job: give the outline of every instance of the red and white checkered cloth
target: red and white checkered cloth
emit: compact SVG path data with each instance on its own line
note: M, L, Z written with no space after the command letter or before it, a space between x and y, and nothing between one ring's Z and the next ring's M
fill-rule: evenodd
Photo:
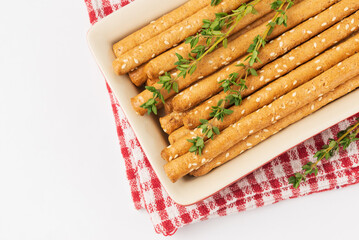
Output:
M323 162L319 167L319 173L317 177L311 176L306 183L301 185L300 189L293 189L287 181L288 177L301 170L301 166L308 161L313 160L314 153L324 145L329 139L334 137L339 130L344 129L358 118L359 114L344 121L299 145L278 157L268 164L229 187L201 202L193 205L184 207L177 204L169 197L163 188L148 161L132 129L114 95L107 85L111 100L119 137L121 149L124 158L128 178L131 188L132 196L136 209L146 208L157 232L166 235L173 235L177 229L185 225L208 219L231 214L279 202L279 201L346 186L354 184L359 182L359 143L353 144L346 152L342 152L328 161ZM121 7L134 0L85 0L92 24Z

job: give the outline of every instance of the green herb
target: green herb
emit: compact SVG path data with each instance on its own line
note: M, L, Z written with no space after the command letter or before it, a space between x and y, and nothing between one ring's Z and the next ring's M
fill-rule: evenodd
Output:
M153 93L153 97L147 101L147 102L141 105L142 108L147 109L149 115L152 112L157 115L157 108L156 106L158 102L157 99L160 99L164 104L165 102L163 96L160 92L159 90L152 86L146 86L146 89L151 92Z
M220 129L219 131L218 127L213 126L207 121L209 120L202 119L200 120L201 124L198 128L201 129L202 133L205 136L203 137L196 136L198 137L191 139L187 139L187 141L193 144L189 150L189 152L193 152L196 154L201 155L202 153L202 149L203 149L205 145L204 142L204 137L208 138L213 140L214 136L215 135L219 135L220 133Z
M217 106L212 106L212 111L209 116L217 119L223 121L225 116L233 113L233 110L227 109L224 106L224 101L222 98L217 104Z
M338 140L330 139L328 144L323 146L322 149L317 152L314 156L318 160L315 162L309 162L302 167L302 172L295 173L294 176L289 177L289 183L293 185L294 188L298 188L302 182L305 182L308 175L314 174L317 175L318 173L318 166L317 168L318 163L325 159L328 160L337 153L341 149L346 150L350 145L350 144L355 142L359 140L358 136L359 132L359 117L356 124L349 126L346 130L340 131L337 135Z
M193 144L191 148L190 147L189 152L194 152L196 154L201 155L202 153L202 151L204 147L204 139L202 137L198 137L198 136L192 139L187 139L187 141Z
M211 5L214 6L215 6L222 2L222 0L211 0Z

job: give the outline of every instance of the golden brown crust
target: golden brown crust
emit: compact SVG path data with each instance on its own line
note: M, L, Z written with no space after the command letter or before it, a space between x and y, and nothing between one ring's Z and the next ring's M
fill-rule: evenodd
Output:
M183 43L178 46L158 56L150 61L146 64L145 71L147 75L150 79L158 78L158 76L166 72L175 68L175 63L178 59L177 58L176 53L179 54L185 58L190 54L192 49L189 44ZM258 19L261 19L257 21L264 23L264 21L260 18L264 16L271 11L270 5L273 0L264 0L256 5L256 9L258 12L258 14L253 14L249 15L242 19L239 23L231 33L231 35L234 34L243 29L250 24L254 22ZM200 38L198 45L205 45L206 39ZM256 26L251 26L251 28L258 26L256 23Z
M209 1L197 0L190 0L178 8L172 11L146 26L130 35L118 42L113 45L113 50L117 58L118 57L126 52L150 39L151 38L157 35L186 18L192 15L201 9L209 5Z
M144 65L142 65L135 70L128 73L129 77L132 82L133 83L138 87L142 86L146 81L147 80L147 76L144 71Z
M254 37L264 32L266 28L266 23L248 32L247 38L235 40L228 44L228 49L221 48L204 57L198 65L197 69L193 74L188 76L184 79L180 77L177 81L179 90L183 90L196 81L212 73L221 66L228 64L227 60L229 61L242 55L246 52L248 46ZM322 11L322 9L330 6L339 0L327 0L323 1L311 0L305 0L288 10L288 15L291 16L288 22L288 28L282 27L277 27L271 35L272 38L284 32L288 29L297 25L298 24ZM146 113L146 110L139 107L152 97L152 93L147 90L145 90L131 100L133 104L134 109L138 114L142 115ZM176 94L172 90L169 94L164 90L160 91L166 99ZM154 84L155 88L161 89L161 84ZM174 78L177 76L178 72L171 74ZM182 91L177 96L183 95ZM197 87L195 83L192 87ZM193 106L189 103L188 105Z
M172 182L176 182L178 179L209 162L222 153L226 151L239 142L251 134L267 127L313 101L319 97L329 92L359 74L359 54L356 54L310 81L306 83L275 101L272 104L262 108L255 112L243 118L223 131L213 140L207 141L201 156L196 155L193 153L188 153L174 160L167 163L164 167L166 174Z
M299 63L304 63L333 45L337 42L349 36L354 31L358 29L359 23L359 12L356 13L343 20L339 23L333 26L316 37L296 48L284 56L268 64L259 71L258 70L259 76L250 76L246 82L248 89L242 92L242 96L244 97L248 96L270 82L287 73L297 67ZM220 99L224 99L229 93L220 92L220 93L212 97L207 101L204 102L189 112L183 120L184 125L189 128L194 128L200 124L199 119L209 119L209 115L211 111L211 107L216 105L216 104ZM239 89L234 86L233 89Z
M300 86L310 80L332 67L336 64L359 51L359 34L356 35L347 40L336 47L320 55L311 61L299 67L288 74L278 79L250 96L243 101L241 105L229 108L234 112L226 117L222 121L215 119L209 121L210 124L217 127L221 130L226 128L246 116L266 105L297 87ZM192 144L186 140L196 136L204 137L200 129L197 129L193 131L192 135L188 134L177 141L169 147L162 150L162 155L165 160L173 159L184 154L188 151ZM313 47L313 42L309 41L305 44ZM278 65L275 69L283 69L283 65ZM321 39L313 39L315 43L316 41L321 42ZM305 54L306 50L301 53Z
M313 102L308 104L300 109L294 112L270 126L265 130L261 130L248 137L246 140L241 141L235 145L227 151L221 154L208 163L190 173L192 175L197 177L202 176L208 173L212 170L235 158L245 151L253 147L262 142L283 129L309 115L318 110L329 103L343 96L359 87L359 75L336 88L332 91L324 95Z
M238 7L243 3L249 0L240 0L236 1L228 0L223 0L218 6L208 6L200 10L191 16L178 23L165 31L157 35L136 47L121 55L112 63L116 74L120 75L128 72L153 58L154 56L158 55L184 40L186 38L197 33L201 28L203 24L202 19L215 20L215 13L222 12L228 12Z
M359 7L359 2L356 0L342 0L342 1L334 5L330 8L322 12L313 18L295 27L293 32L288 32L271 43L267 44L265 48L261 49L259 56L261 62L255 64L253 68L258 69L279 56L287 52L288 50L297 46L301 43L320 33L345 17L356 11ZM237 63L234 63L226 68L198 82L196 86L191 89L187 89L182 92L184 94L175 96L172 102L175 111L184 111L190 108L190 106L194 106L217 93L222 89L220 83L219 85L218 80L226 79L230 73L236 72L240 72L239 76L244 72L242 68L236 67ZM245 62L245 57L239 60L241 63ZM306 2L302 2L296 6L299 6ZM293 15L291 19L295 19ZM281 28L277 28L276 29L281 30Z

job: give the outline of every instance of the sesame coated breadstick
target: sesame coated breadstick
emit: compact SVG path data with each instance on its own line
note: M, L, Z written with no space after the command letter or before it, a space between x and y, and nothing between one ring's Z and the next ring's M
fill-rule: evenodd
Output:
M152 22L148 25L141 29L130 35L118 42L113 45L113 50L117 58L118 57L128 51L141 44L171 27L176 24L196 13L196 12L210 4L210 0L190 0L178 8L172 11L158 19Z
M208 6L200 10L191 16L178 23L165 31L134 48L125 53L120 56L112 63L116 74L120 75L128 72L153 58L154 56L158 55L184 40L186 38L197 33L201 28L203 24L202 19L215 20L215 13L222 12L228 12L240 6L240 5L249 0L240 0L236 1L228 0L222 0L222 2L216 6Z
M342 0L342 1L334 5L330 8L322 12L315 17L295 27L293 32L288 32L267 45L260 51L259 58L261 62L256 63L251 67L257 69L263 66L267 63L275 59L280 55L284 54L290 49L309 39L328 28L345 17L359 9L359 1L355 0ZM244 74L243 68L239 68L237 63L232 64L226 68L197 83L197 85L183 91L173 98L172 104L175 111L184 111L188 109L192 106L194 106L219 92L222 88L218 81L228 78L229 73L239 72L239 75ZM242 63L246 62L244 56L239 62Z
M170 134L175 130L182 126L182 120L185 114L186 113L178 112L171 112L165 116L160 118L160 123L162 128L165 133Z
M248 32L246 38L239 38L229 43L227 48L221 48L204 57L200 63L198 63L197 70L191 75L190 75L185 78L179 78L177 81L179 90L182 90L198 80L212 73L222 66L227 64L232 60L242 55L247 51L248 47L255 36L262 34L267 28L266 24L264 24ZM273 38L313 16L319 13L324 9L334 4L337 0L328 0L324 1L310 0L305 0L295 5L287 11L288 18L288 27L280 26L276 27L269 38ZM147 110L139 107L152 97L152 93L150 91L146 90L135 97L131 99L132 105L136 112L141 115L145 114ZM165 99L176 94L172 90L169 94L165 89L160 91ZM154 87L161 90L162 85L160 84L155 84ZM178 72L172 74L173 79L177 76ZM349 0L342 0L347 2Z
M280 58L266 65L259 72L259 76L251 76L247 78L247 84L248 88L242 92L242 97L246 97L269 82L270 82L294 69L300 64L306 62L318 54L319 54L339 41L346 38L354 31L358 29L359 25L359 12L356 12L339 23L333 26L319 35ZM209 119L209 115L211 111L211 107L216 105L220 99L224 99L229 93L221 92L214 96L207 101L204 102L189 112L183 120L184 125L189 128L193 128L200 125L200 119ZM232 88L238 90L234 85ZM228 102L225 106L228 107Z
M142 65L135 70L128 73L129 77L133 84L134 84L138 87L139 87L145 83L148 78L144 71L144 65Z
M308 104L272 125L265 129L263 129L251 135L245 140L241 141L232 147L227 151L222 153L211 161L198 169L190 173L192 175L197 177L202 176L208 173L215 168L216 168L233 159L247 150L253 147L262 142L283 129L296 122L315 112L324 106L333 101L353 91L359 87L359 76L354 78L339 86L332 91L324 95L313 102Z
M178 140L190 133L191 129L190 131L189 129L185 127L181 127L171 133L168 138L168 139L171 145L172 144L173 144Z
M178 46L164 53L153 59L146 64L145 71L147 75L150 79L153 79L174 68L175 68L175 62L178 61L176 54L179 54L185 58L188 58L188 54L190 54L192 49L191 50L190 44L183 43ZM261 18L271 11L270 3L274 0L263 0L256 5L255 9L257 10L258 14L254 14L248 15L242 19L239 23L233 30L230 35L234 34L257 20L262 23L266 20L271 20L267 19L262 20ZM198 45L205 45L207 39L200 38ZM227 30L222 32L225 32L229 29L225 29ZM251 28L256 27L255 25Z
M259 131L267 127L313 101L319 97L325 94L359 74L359 54L356 54L315 78L290 92L266 107L264 107L253 113L243 118L223 131L213 140L207 141L201 156L192 153L188 153L174 160L167 163L164 167L166 174L172 182L176 182L180 178L209 162L222 153L226 151L251 134Z
M244 100L242 104L238 106L234 106L230 108L233 112L233 113L227 116L221 121L217 119L212 119L210 122L211 125L217 127L221 130L224 129L260 108L271 103L275 99L287 93L297 87L303 84L317 76L322 72L327 70L336 64L359 51L359 34L356 35L334 48L327 51L311 61L303 65L268 85ZM190 148L192 144L186 140L196 136L204 137L204 135L201 131L201 129L196 129L177 141L169 147L164 149L161 154L164 159L169 161L177 156L180 156L186 153Z

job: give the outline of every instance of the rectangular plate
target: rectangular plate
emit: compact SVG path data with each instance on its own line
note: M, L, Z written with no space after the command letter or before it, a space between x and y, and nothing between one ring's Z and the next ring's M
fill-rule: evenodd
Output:
M307 139L335 124L359 112L359 89L334 102L312 115L296 123L226 164L213 171L207 175L199 178L186 177L175 183L170 182L163 169L165 162L160 156L161 150L165 148L168 144L166 137L159 126L158 120L153 117L147 116L142 117L137 115L132 108L130 98L141 92L131 82L127 76L118 76L113 72L112 65L114 58L112 47L114 43L159 17L186 2L186 0L136 0L136 1L108 16L97 23L89 30L87 38L91 50L100 68L116 96L138 138L141 145L160 181L172 199L180 205L189 205L197 202L213 194L232 183L242 178L261 166L267 163L277 156Z

